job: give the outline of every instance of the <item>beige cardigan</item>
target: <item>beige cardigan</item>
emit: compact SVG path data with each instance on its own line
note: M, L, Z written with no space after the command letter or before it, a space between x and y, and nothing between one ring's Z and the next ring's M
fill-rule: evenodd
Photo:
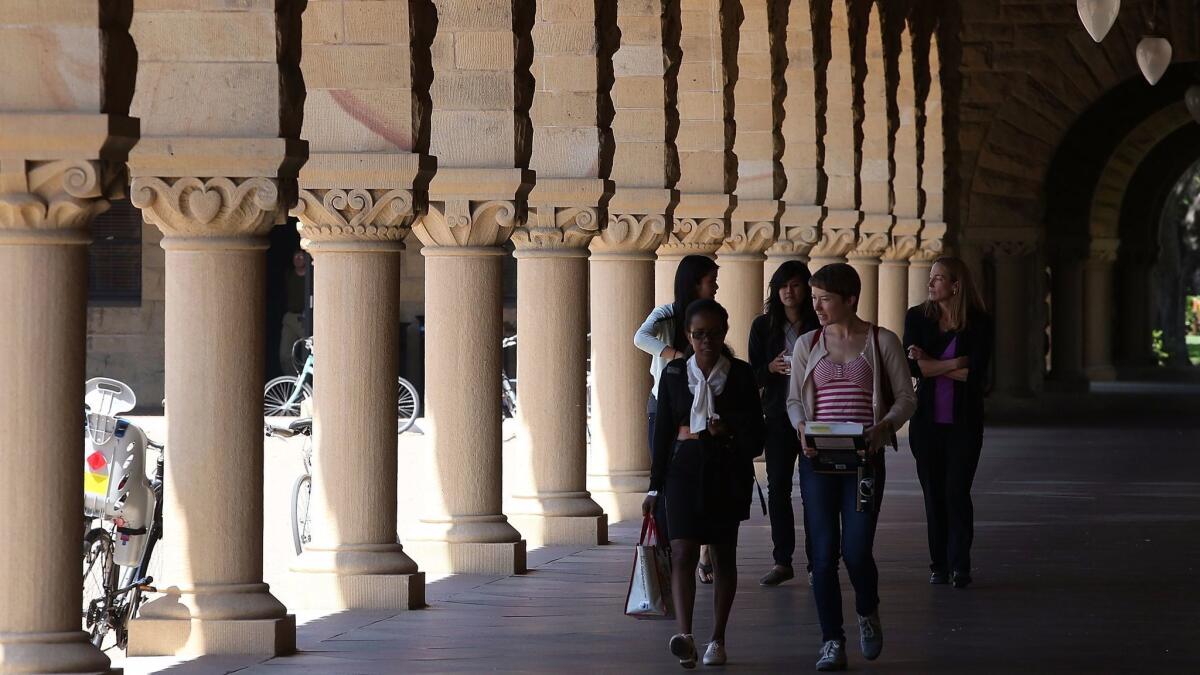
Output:
M900 340L896 334L884 328L879 328L878 340L880 354L876 354L874 336L868 335L866 353L873 372L873 405L875 424L890 421L894 430L898 430L914 414L916 407L916 396L913 388L909 366ZM810 418L815 410L816 390L812 375L817 363L828 354L825 345L824 335L813 345L814 330L797 339L792 357L792 365L788 391L787 408L792 427L796 429ZM893 393L893 403L889 409L885 409L881 395L884 371L887 373L889 385Z

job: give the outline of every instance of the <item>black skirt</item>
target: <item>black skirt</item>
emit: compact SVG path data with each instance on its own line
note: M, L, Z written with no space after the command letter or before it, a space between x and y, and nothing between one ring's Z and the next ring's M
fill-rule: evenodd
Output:
M676 441L666 479L666 513L670 538L694 541L704 544L736 544L738 531L744 508L740 472L730 471L730 459L723 456L728 450L698 439Z

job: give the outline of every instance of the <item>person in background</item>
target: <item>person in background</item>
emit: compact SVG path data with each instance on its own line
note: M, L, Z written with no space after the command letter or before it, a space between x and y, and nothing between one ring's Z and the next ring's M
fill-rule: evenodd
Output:
M794 553L796 533L791 499L794 474L801 448L799 439L788 418L786 403L792 353L799 337L820 327L811 302L808 282L811 275L804 262L788 260L776 270L769 283L769 292L762 314L752 322L749 336L748 357L761 391L766 424L765 452L774 565L759 581L762 586L775 586L793 578L792 558ZM811 547L806 536L805 551L810 586L812 581Z
M304 331L302 319L306 302L306 277L309 269L308 256L303 250L296 250L292 257L292 267L286 273L287 308L282 320L282 327L279 348L279 360L282 371L285 375L293 375L298 372L293 361L293 347L296 341L307 337Z
M795 346L787 400L788 415L802 442L800 473L807 536L812 543L813 591L822 633L822 645L816 665L818 671L844 670L847 665L840 584L838 577L839 550L854 589L862 655L868 660L876 660L882 651L883 633L879 614L878 571L873 555L873 544L885 483L884 447L915 410L916 400L901 340L894 333L858 318L856 311L862 285L856 270L843 262L821 267L809 281L813 306L822 328L800 337ZM818 473L812 461L817 453L803 440L807 422L862 423L866 442L865 454L874 480L871 504L859 511L858 477L854 472Z
M706 666L726 663L725 634L737 586L736 549L740 522L749 518L754 479L753 458L762 452L765 431L757 384L749 364L734 357L724 342L728 329L728 312L713 299L700 299L688 306L685 318L686 334L693 356L671 360L661 373L652 446L653 456L649 491L643 503L643 514L655 513L657 504L665 501L672 556L672 592L679 632L670 639L669 649L685 669L695 667L697 655L692 625L696 586L695 568L702 544L708 544L715 572L714 603L715 623L702 661Z
M669 361L684 357L689 344L684 328L685 311L692 302L699 299L714 299L718 288L717 282L718 266L711 258L699 255L688 255L681 260L676 270L673 287L674 291L674 301L655 308L635 333L634 342L637 347L652 356L650 371L653 377L653 386L647 403L648 449L652 447L656 408L655 394L658 390L661 371ZM701 552L697 574L702 583L710 584L713 580L713 570L706 547ZM661 533L670 536L660 528L668 526L665 517L657 517Z
M965 588L972 581L970 551L973 539L973 507L970 492L982 450L985 385L994 341L993 324L966 265L958 258L944 257L934 262L930 272L927 301L908 310L905 321L904 340L912 376L918 378L917 408L909 427L909 441L924 496L930 557L930 584L952 583L957 588Z

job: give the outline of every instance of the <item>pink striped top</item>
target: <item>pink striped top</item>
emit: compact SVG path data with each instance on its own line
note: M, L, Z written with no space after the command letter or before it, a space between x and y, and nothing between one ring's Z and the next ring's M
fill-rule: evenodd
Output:
M874 424L873 397L873 373L871 365L863 353L845 364L838 364L824 357L818 362L813 372L816 395L816 408L814 421L827 422L857 422L868 426Z

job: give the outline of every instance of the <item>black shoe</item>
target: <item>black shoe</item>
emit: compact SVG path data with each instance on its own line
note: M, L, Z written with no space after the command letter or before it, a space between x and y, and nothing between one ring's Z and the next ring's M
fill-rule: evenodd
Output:
M960 589L964 589L972 582L972 578L968 572L955 571L952 576L952 584L954 588Z
M947 573L938 571L935 571L930 574L929 581L930 585L944 585L949 583L949 577Z
M794 577L794 573L791 567L779 565L775 565L769 572L760 579L759 583L763 586L776 586L789 580Z

